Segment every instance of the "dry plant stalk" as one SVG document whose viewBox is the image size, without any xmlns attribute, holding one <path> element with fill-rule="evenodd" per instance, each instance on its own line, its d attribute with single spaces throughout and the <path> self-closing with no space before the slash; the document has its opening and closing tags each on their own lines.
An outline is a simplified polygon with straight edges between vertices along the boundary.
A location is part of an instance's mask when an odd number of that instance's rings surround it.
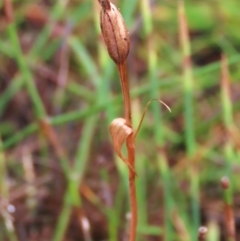
<svg viewBox="0 0 240 241">
<path fill-rule="evenodd" d="M 120 158 L 127 164 L 129 172 L 130 201 L 131 209 L 131 217 L 130 234 L 129 241 L 135 241 L 136 237 L 137 215 L 137 209 L 136 194 L 135 181 L 136 173 L 134 169 L 135 159 L 135 136 L 134 132 L 132 128 L 131 109 L 130 97 L 126 61 L 130 47 L 130 41 L 129 34 L 125 25 L 123 18 L 121 14 L 116 7 L 108 0 L 98 0 L 102 8 L 100 18 L 101 28 L 102 34 L 110 56 L 113 60 L 117 66 L 118 71 L 120 79 L 122 91 L 124 102 L 124 118 L 118 118 L 113 121 L 110 126 L 110 130 L 112 138 L 114 149 Z M 121 151 L 122 145 L 126 142 L 128 157 L 126 158 Z"/>
<path fill-rule="evenodd" d="M 11 24 L 13 21 L 13 13 L 12 4 L 11 0 L 4 0 L 3 5 L 3 7 L 6 19 L 8 24 Z"/>
</svg>

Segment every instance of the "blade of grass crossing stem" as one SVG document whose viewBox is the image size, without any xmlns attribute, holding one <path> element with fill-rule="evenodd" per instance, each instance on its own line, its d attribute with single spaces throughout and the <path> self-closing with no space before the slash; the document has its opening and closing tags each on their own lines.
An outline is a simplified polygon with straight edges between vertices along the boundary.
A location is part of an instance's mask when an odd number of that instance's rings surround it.
<svg viewBox="0 0 240 241">
<path fill-rule="evenodd" d="M 184 0 L 178 0 L 179 22 L 179 32 L 181 45 L 182 49 L 183 59 L 183 77 L 184 85 L 183 83 L 184 99 L 184 111 L 185 133 L 185 139 L 187 154 L 190 160 L 193 159 L 196 147 L 195 138 L 193 119 L 194 116 L 193 111 L 193 73 L 191 61 L 191 56 L 190 43 L 187 22 L 185 14 L 184 4 Z M 192 233 L 192 240 L 196 240 L 199 226 L 200 215 L 199 212 L 199 187 L 198 174 L 193 165 L 190 171 L 190 181 L 191 185 L 190 187 L 192 199 L 191 201 L 192 211 L 192 226 L 193 224 Z"/>
<path fill-rule="evenodd" d="M 151 87 L 151 98 L 160 98 L 159 91 L 156 87 L 157 75 L 156 76 L 157 66 L 157 57 L 155 47 L 155 42 L 152 36 L 151 38 L 152 28 L 152 24 L 151 11 L 149 3 L 147 0 L 143 0 L 141 5 L 141 9 L 143 16 L 143 24 L 145 35 L 148 39 L 147 41 L 148 47 L 147 51 L 148 61 L 148 68 L 149 73 L 148 78 L 150 82 Z M 157 156 L 157 161 L 162 179 L 163 179 L 164 201 L 164 226 L 163 231 L 164 229 L 163 235 L 165 241 L 169 241 L 172 231 L 170 221 L 170 208 L 171 210 L 170 201 L 171 197 L 169 183 L 169 170 L 166 158 L 160 151 L 160 155 Z M 161 151 L 164 146 L 164 142 L 163 127 L 164 124 L 162 120 L 161 108 L 158 103 L 153 103 L 152 108 L 154 119 L 154 140 L 157 146 Z"/>
<path fill-rule="evenodd" d="M 63 239 L 65 231 L 66 231 L 69 219 L 71 214 L 71 210 L 73 206 L 80 208 L 81 206 L 81 199 L 79 195 L 79 187 L 83 178 L 86 168 L 89 157 L 91 144 L 97 121 L 97 116 L 92 116 L 87 119 L 84 124 L 83 132 L 80 138 L 73 168 L 72 169 L 71 176 L 68 182 L 68 188 L 65 194 L 64 199 L 64 205 L 58 220 L 54 235 L 52 241 L 59 241 Z M 70 197 L 75 197 L 74 199 L 70 200 Z"/>
</svg>

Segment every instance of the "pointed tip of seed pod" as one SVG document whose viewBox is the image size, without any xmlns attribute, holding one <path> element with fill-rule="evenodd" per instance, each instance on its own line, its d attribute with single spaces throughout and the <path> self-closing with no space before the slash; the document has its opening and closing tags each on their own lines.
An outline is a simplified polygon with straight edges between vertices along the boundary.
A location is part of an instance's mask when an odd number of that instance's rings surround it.
<svg viewBox="0 0 240 241">
<path fill-rule="evenodd" d="M 106 10 L 110 10 L 110 1 L 108 0 L 98 0 L 99 3 L 102 7 L 104 11 Z"/>
</svg>

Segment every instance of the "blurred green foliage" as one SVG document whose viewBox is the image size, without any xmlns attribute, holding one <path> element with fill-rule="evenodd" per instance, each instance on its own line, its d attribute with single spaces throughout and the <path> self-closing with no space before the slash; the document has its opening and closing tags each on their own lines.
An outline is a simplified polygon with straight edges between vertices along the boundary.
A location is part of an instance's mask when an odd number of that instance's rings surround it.
<svg viewBox="0 0 240 241">
<path fill-rule="evenodd" d="M 13 204 L 16 209 L 14 214 L 1 211 L 1 240 L 22 240 L 23 235 L 33 241 L 34 234 L 43 239 L 44 228 L 48 229 L 47 240 L 122 240 L 127 231 L 128 221 L 125 216 L 129 209 L 128 199 L 127 168 L 113 153 L 107 127 L 113 119 L 122 116 L 122 98 L 116 68 L 109 57 L 100 34 L 99 18 L 100 7 L 97 1 L 40 1 L 13 1 L 14 22 L 8 25 L 2 15 L 0 22 L 0 125 L 1 140 L 0 175 L 1 195 L 8 205 Z M 239 153 L 240 134 L 239 130 L 240 62 L 239 0 L 222 1 L 218 0 L 195 1 L 185 0 L 185 9 L 189 29 L 192 66 L 190 76 L 191 88 L 187 90 L 184 63 L 184 53 L 180 41 L 178 10 L 178 1 L 123 0 L 114 2 L 120 9 L 131 34 L 131 49 L 128 60 L 128 64 L 132 101 L 134 128 L 138 125 L 146 103 L 153 98 L 162 99 L 171 109 L 171 113 L 157 101 L 151 104 L 136 142 L 136 167 L 139 177 L 136 181 L 139 206 L 138 240 L 158 240 L 160 235 L 165 241 L 186 240 L 197 240 L 197 225 L 206 225 L 209 229 L 209 241 L 219 240 L 218 236 L 224 234 L 220 228 L 224 216 L 222 192 L 219 179 L 226 175 L 230 177 L 232 186 L 229 194 L 233 200 L 237 217 L 239 202 Z M 229 88 L 221 83 L 222 74 L 221 59 L 223 55 L 227 57 L 229 72 Z M 23 162 L 29 156 L 33 167 L 34 178 L 29 181 Z M 88 218 L 91 229 L 88 237 L 78 219 Z M 193 137 L 194 147 L 189 156 L 187 136 L 188 130 Z M 37 204 L 33 208 L 28 205 L 27 199 L 33 199 Z M 35 190 L 35 194 L 27 192 L 29 185 Z M 8 222 L 14 224 L 14 229 L 9 228 Z M 40 123 L 51 128 L 47 131 Z M 14 223 L 8 215 L 15 217 Z M 23 211 L 27 218 L 22 220 Z M 49 181 L 41 182 L 47 176 Z"/>
</svg>

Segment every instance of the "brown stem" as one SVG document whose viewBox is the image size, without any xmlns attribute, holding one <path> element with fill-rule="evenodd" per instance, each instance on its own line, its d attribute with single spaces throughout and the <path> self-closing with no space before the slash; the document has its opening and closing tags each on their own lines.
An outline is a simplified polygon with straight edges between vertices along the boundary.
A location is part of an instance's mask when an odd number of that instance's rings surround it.
<svg viewBox="0 0 240 241">
<path fill-rule="evenodd" d="M 236 234 L 235 227 L 234 214 L 232 206 L 227 203 L 224 204 L 225 214 L 225 219 L 227 231 L 228 239 L 229 241 L 233 241 L 236 240 Z"/>
<path fill-rule="evenodd" d="M 124 117 L 126 121 L 126 125 L 127 125 L 130 127 L 132 127 L 131 110 L 130 94 L 129 89 L 128 77 L 127 72 L 126 61 L 125 61 L 121 64 L 117 64 L 118 72 L 120 77 L 120 81 L 123 95 L 124 103 Z"/>
<path fill-rule="evenodd" d="M 11 24 L 13 21 L 13 13 L 12 4 L 11 0 L 4 0 L 3 5 L 6 19 L 9 24 Z"/>
<path fill-rule="evenodd" d="M 134 168 L 135 162 L 135 143 L 134 145 L 135 138 L 134 131 L 127 139 L 126 143 L 128 154 L 128 162 L 132 168 L 129 168 L 129 179 L 130 197 L 131 217 L 130 234 L 129 241 L 135 241 L 136 239 L 137 214 L 137 205 L 136 194 L 135 179 L 136 173 L 133 168 Z M 123 95 L 124 103 L 124 116 L 126 121 L 126 125 L 127 125 L 132 128 L 131 109 L 130 95 L 129 88 L 128 78 L 127 71 L 126 62 L 125 60 L 122 64 L 118 64 L 117 66 L 120 78 L 121 86 Z"/>
<path fill-rule="evenodd" d="M 136 196 L 135 177 L 136 175 L 133 169 L 129 168 L 129 178 L 130 194 L 130 198 L 131 216 L 130 235 L 129 241 L 134 241 L 136 240 L 136 236 L 137 218 L 137 203 Z M 134 143 L 135 137 L 134 139 L 134 134 L 131 134 L 128 138 L 126 143 L 128 152 L 128 161 L 132 167 L 134 167 L 135 157 L 135 147 Z"/>
</svg>

